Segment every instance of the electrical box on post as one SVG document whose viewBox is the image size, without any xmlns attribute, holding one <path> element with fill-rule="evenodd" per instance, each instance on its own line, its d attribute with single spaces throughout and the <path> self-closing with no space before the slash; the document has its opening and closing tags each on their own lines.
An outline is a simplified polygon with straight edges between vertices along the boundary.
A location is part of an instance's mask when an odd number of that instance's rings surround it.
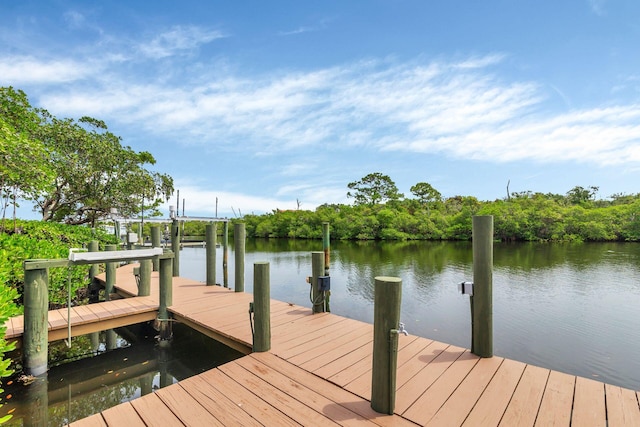
<svg viewBox="0 0 640 427">
<path fill-rule="evenodd" d="M 318 279 L 318 288 L 320 292 L 330 291 L 330 276 L 319 276 Z"/>
<path fill-rule="evenodd" d="M 464 295 L 468 295 L 473 296 L 473 282 L 462 282 L 458 285 L 460 293 Z"/>
</svg>

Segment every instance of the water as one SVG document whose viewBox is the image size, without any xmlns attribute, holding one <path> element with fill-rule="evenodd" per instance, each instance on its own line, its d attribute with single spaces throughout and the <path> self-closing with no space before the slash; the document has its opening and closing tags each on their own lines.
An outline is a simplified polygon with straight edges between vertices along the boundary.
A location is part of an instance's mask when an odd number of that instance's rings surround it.
<svg viewBox="0 0 640 427">
<path fill-rule="evenodd" d="M 633 243 L 564 244 L 518 244 L 496 243 L 494 247 L 494 354 L 528 363 L 633 389 L 640 390 L 640 317 L 640 245 Z M 402 310 L 401 317 L 410 333 L 467 348 L 471 345 L 471 330 L 469 297 L 458 294 L 457 283 L 472 279 L 472 246 L 466 242 L 331 242 L 331 309 L 333 313 L 371 323 L 373 319 L 373 285 L 375 276 L 397 276 L 403 280 Z M 249 240 L 246 245 L 245 272 L 245 292 L 252 292 L 253 262 L 270 261 L 272 298 L 309 307 L 309 286 L 304 279 L 311 274 L 311 251 L 322 251 L 322 243 L 318 241 L 272 240 Z M 205 281 L 205 248 L 184 248 L 181 257 L 181 276 Z M 217 250 L 217 282 L 222 283 L 222 250 Z M 232 247 L 229 254 L 229 285 L 235 284 Z"/>
<path fill-rule="evenodd" d="M 11 384 L 5 384 L 0 418 L 8 413 L 14 416 L 5 426 L 38 425 L 61 426 L 149 393 L 237 358 L 242 354 L 183 325 L 175 323 L 174 328 L 174 338 L 168 346 L 160 346 L 154 339 L 156 332 L 149 325 L 144 324 L 118 329 L 119 337 L 112 330 L 73 339 L 71 351 L 66 351 L 64 343 L 51 343 L 49 352 L 51 368 L 46 375 L 27 385 L 15 378 Z M 71 359 L 81 359 L 70 363 L 63 363 L 61 359 L 66 356 Z M 80 357 L 95 354 L 100 354 L 94 357 Z"/>
</svg>

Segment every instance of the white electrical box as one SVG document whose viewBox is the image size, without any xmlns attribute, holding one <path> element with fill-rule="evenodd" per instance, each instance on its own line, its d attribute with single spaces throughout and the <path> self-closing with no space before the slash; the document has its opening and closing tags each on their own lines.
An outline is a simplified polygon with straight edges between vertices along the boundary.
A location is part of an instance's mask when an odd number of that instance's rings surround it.
<svg viewBox="0 0 640 427">
<path fill-rule="evenodd" d="M 464 295 L 468 295 L 473 296 L 473 282 L 462 282 L 458 285 L 460 293 Z"/>
<path fill-rule="evenodd" d="M 138 237 L 137 233 L 128 233 L 128 242 L 131 243 L 137 243 L 138 241 Z"/>
</svg>

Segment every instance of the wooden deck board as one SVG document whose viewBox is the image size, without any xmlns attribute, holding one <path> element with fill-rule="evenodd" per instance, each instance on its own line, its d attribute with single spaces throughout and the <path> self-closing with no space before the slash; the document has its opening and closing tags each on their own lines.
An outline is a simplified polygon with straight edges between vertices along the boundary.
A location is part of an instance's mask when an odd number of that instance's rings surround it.
<svg viewBox="0 0 640 427">
<path fill-rule="evenodd" d="M 527 365 L 518 383 L 499 425 L 502 427 L 517 426 L 533 426 L 535 422 L 549 374 L 550 370 L 530 365 Z"/>
<path fill-rule="evenodd" d="M 99 413 L 85 418 L 76 422 L 73 422 L 68 425 L 71 427 L 76 427 L 80 426 L 87 427 L 107 427 L 107 424 L 103 418 L 102 414 Z"/>
<path fill-rule="evenodd" d="M 404 426 L 425 425 L 504 426 L 605 425 L 614 426 L 640 425 L 640 409 L 638 392 L 497 357 L 482 359 L 462 348 L 414 336 L 400 336 L 398 362 L 395 415 L 378 414 L 371 409 L 372 325 L 328 313 L 312 314 L 309 308 L 272 300 L 271 307 L 272 351 L 264 353 L 255 353 L 137 399 L 72 424 L 76 426 L 197 425 L 253 426 L 266 425 L 355 425 Z M 176 318 L 230 343 L 247 348 L 251 342 L 248 308 L 251 295 L 183 278 L 173 278 L 173 305 L 169 309 Z M 75 308 L 71 312 L 77 328 L 97 321 L 110 322 L 135 312 L 155 314 L 158 303 L 158 272 L 153 272 L 150 297 L 127 298 Z M 121 294 L 137 292 L 131 264 L 118 269 L 116 286 Z M 66 325 L 66 308 L 50 313 L 49 322 L 64 332 Z M 7 334 L 21 332 L 23 318 L 18 316 L 7 321 Z"/>
<path fill-rule="evenodd" d="M 569 426 L 571 419 L 571 412 L 573 400 L 575 383 L 576 377 L 555 371 L 551 371 L 547 382 L 535 425 L 540 427 L 549 426 Z"/>
</svg>

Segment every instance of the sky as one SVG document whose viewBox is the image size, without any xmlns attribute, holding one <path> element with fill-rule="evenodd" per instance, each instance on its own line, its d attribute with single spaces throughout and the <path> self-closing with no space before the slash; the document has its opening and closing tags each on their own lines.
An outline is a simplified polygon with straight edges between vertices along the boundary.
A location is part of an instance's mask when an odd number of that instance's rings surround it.
<svg viewBox="0 0 640 427">
<path fill-rule="evenodd" d="M 0 0 L 0 85 L 25 90 L 33 106 L 45 108 L 58 118 L 90 116 L 100 119 L 133 150 L 151 152 L 158 162 L 151 169 L 173 176 L 187 215 L 228 217 L 284 209 L 313 209 L 324 203 L 354 203 L 347 196 L 348 184 L 376 171 L 388 175 L 407 198 L 414 183 L 428 182 L 445 197 L 460 195 L 486 200 L 505 199 L 508 190 L 564 194 L 576 186 L 599 186 L 598 198 L 640 193 L 640 0 L 385 0 L 155 1 Z M 168 204 L 176 205 L 176 195 L 162 208 L 168 216 Z"/>
</svg>

